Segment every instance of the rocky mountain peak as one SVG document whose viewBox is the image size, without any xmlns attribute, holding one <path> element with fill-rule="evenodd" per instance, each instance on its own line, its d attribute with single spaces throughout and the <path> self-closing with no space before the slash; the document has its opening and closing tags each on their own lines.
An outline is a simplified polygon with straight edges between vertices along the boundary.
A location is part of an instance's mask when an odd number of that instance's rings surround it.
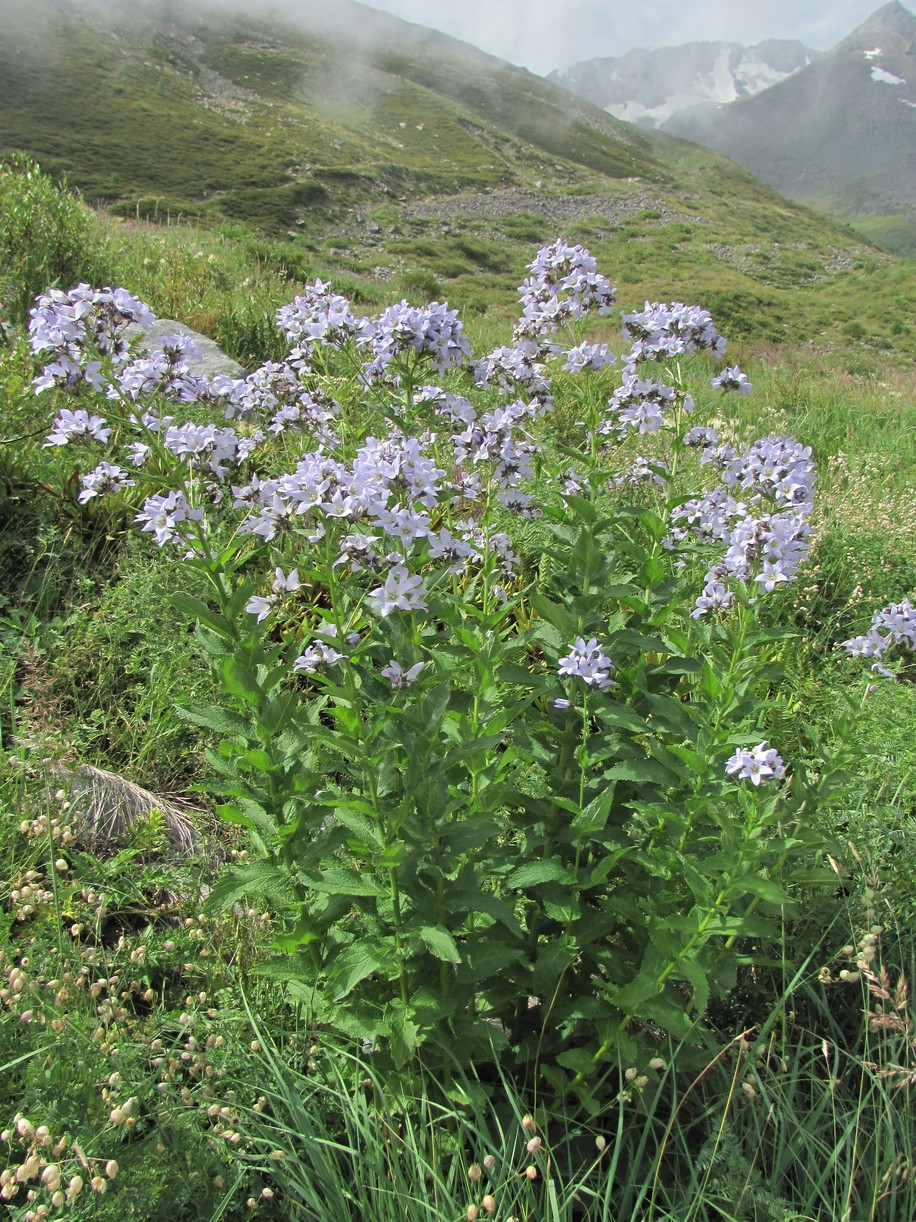
<svg viewBox="0 0 916 1222">
<path fill-rule="evenodd" d="M 835 52 L 841 52 L 859 49 L 864 44 L 871 46 L 880 45 L 881 38 L 907 42 L 916 38 L 916 16 L 896 0 L 890 2 L 879 9 L 834 48 Z"/>
</svg>

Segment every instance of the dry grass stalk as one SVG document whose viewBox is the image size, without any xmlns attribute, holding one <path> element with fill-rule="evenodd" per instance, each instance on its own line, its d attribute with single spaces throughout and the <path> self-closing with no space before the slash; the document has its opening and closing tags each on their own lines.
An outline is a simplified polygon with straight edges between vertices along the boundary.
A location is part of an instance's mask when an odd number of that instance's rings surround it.
<svg viewBox="0 0 916 1222">
<path fill-rule="evenodd" d="M 138 821 L 156 811 L 161 812 L 168 841 L 173 851 L 186 855 L 196 852 L 200 848 L 201 838 L 186 806 L 156 794 L 119 775 L 91 765 L 61 766 L 55 769 L 55 782 L 69 787 L 74 830 L 81 842 L 91 851 L 104 853 L 111 850 L 124 840 Z"/>
</svg>

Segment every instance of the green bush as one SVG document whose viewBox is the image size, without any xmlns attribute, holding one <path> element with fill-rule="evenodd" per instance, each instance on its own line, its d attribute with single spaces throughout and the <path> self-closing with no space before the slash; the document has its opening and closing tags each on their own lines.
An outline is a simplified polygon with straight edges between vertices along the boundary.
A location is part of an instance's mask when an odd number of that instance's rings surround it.
<svg viewBox="0 0 916 1222">
<path fill-rule="evenodd" d="M 95 244 L 90 213 L 73 194 L 59 186 L 28 157 L 15 155 L 0 162 L 0 298 L 6 306 L 12 321 L 24 324 L 35 296 L 51 286 L 61 286 L 68 289 L 81 280 L 93 278 L 95 271 Z"/>
</svg>

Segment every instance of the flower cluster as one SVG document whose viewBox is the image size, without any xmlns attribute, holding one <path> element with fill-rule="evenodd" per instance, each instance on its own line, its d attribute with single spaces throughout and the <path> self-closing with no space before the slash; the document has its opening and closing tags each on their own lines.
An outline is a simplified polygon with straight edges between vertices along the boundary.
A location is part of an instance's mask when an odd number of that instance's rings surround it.
<svg viewBox="0 0 916 1222">
<path fill-rule="evenodd" d="M 354 315 L 348 299 L 332 292 L 330 283 L 316 279 L 315 284 L 306 288 L 305 292 L 288 305 L 280 308 L 277 313 L 277 323 L 291 344 L 291 356 L 294 363 L 307 363 L 314 350 L 321 346 L 341 348 L 351 339 L 363 336 L 368 330 L 368 319 Z"/>
<path fill-rule="evenodd" d="M 581 320 L 595 307 L 601 313 L 610 313 L 615 301 L 615 292 L 606 277 L 598 273 L 595 259 L 580 245 L 571 246 L 560 239 L 541 249 L 528 267 L 530 274 L 519 288 L 522 316 L 515 329 L 514 338 L 540 340 L 556 332 L 571 322 Z"/>
<path fill-rule="evenodd" d="M 667 303 L 645 303 L 644 310 L 621 315 L 624 335 L 632 341 L 632 347 L 627 359 L 630 366 L 662 357 L 671 358 L 704 349 L 719 357 L 725 352 L 725 340 L 718 332 L 708 311 L 696 306 L 688 306 L 680 302 Z"/>
<path fill-rule="evenodd" d="M 558 352 L 565 356 L 564 370 L 571 373 L 601 369 L 616 359 L 605 344 L 594 344 L 582 341 L 564 350 L 554 337 L 563 329 L 586 318 L 594 310 L 606 315 L 612 311 L 616 293 L 607 278 L 597 272 L 596 261 L 581 245 L 572 246 L 559 239 L 540 250 L 528 267 L 529 275 L 519 288 L 521 316 L 513 331 L 512 346 L 497 347 L 474 367 L 476 383 L 482 387 L 495 383 L 502 392 L 523 395 L 547 409 L 552 407 L 550 384 L 544 363 L 546 358 Z"/>
<path fill-rule="evenodd" d="M 621 440 L 629 429 L 635 429 L 641 434 L 658 432 L 665 422 L 665 412 L 681 401 L 686 412 L 693 410 L 693 400 L 688 396 L 680 396 L 676 389 L 659 381 L 639 378 L 634 372 L 627 372 L 621 385 L 609 401 L 609 405 L 616 415 L 616 421 L 608 420 L 597 431 L 605 435 L 617 430 Z"/>
<path fill-rule="evenodd" d="M 577 637 L 568 655 L 559 661 L 558 672 L 561 676 L 572 676 L 580 679 L 589 686 L 607 688 L 613 685 L 611 674 L 616 668 L 613 663 L 604 653 L 596 638 L 586 641 L 581 637 Z"/>
<path fill-rule="evenodd" d="M 159 348 L 154 349 L 145 356 L 134 360 L 120 368 L 115 375 L 117 385 L 108 386 L 108 398 L 115 400 L 122 396 L 134 401 L 160 392 L 175 402 L 185 404 L 194 402 L 209 394 L 210 388 L 207 379 L 192 372 L 189 362 L 200 357 L 200 349 L 188 335 L 177 334 L 163 339 Z"/>
<path fill-rule="evenodd" d="M 105 444 L 108 440 L 112 431 L 101 416 L 91 415 L 84 409 L 69 410 L 65 408 L 60 411 L 54 421 L 52 431 L 47 437 L 44 447 L 65 445 L 73 441 L 93 440 Z"/>
<path fill-rule="evenodd" d="M 427 664 L 423 661 L 413 664 L 406 671 L 398 661 L 391 659 L 388 664 L 381 672 L 382 676 L 388 679 L 391 684 L 393 690 L 404 690 L 413 684 Z"/>
<path fill-rule="evenodd" d="M 707 571 L 705 588 L 696 605 L 694 616 L 731 605 L 724 583 L 733 580 L 756 585 L 764 593 L 793 580 L 810 549 L 811 529 L 808 520 L 812 512 L 815 474 L 810 447 L 804 447 L 793 438 L 770 436 L 757 441 L 740 454 L 727 445 L 704 448 L 703 461 L 720 469 L 720 484 L 701 497 L 692 499 L 673 511 L 670 543 L 681 543 L 688 535 L 724 545 L 724 556 Z"/>
<path fill-rule="evenodd" d="M 268 431 L 275 435 L 291 430 L 308 430 L 318 439 L 332 445 L 335 437 L 327 426 L 340 415 L 340 409 L 334 399 L 317 390 L 310 390 L 303 386 L 298 371 L 290 364 L 268 362 L 243 378 L 217 377 L 212 382 L 211 393 L 226 402 L 225 419 L 265 421 L 269 419 Z"/>
<path fill-rule="evenodd" d="M 337 662 L 346 660 L 346 656 L 337 650 L 331 642 L 338 636 L 336 624 L 325 624 L 320 628 L 312 642 L 303 651 L 293 664 L 294 671 L 315 675 Z M 348 643 L 357 643 L 359 638 L 357 633 Z"/>
<path fill-rule="evenodd" d="M 123 333 L 130 322 L 146 326 L 156 320 L 148 306 L 122 288 L 94 290 L 84 283 L 66 293 L 55 289 L 39 297 L 30 313 L 29 340 L 32 350 L 44 357 L 45 365 L 42 374 L 33 383 L 36 394 L 57 385 L 73 387 L 85 381 L 98 390 L 103 386 L 100 360 L 87 360 L 87 352 L 96 353 L 117 363 L 125 361 L 130 353 Z"/>
<path fill-rule="evenodd" d="M 413 352 L 430 359 L 434 369 L 440 374 L 466 362 L 470 356 L 470 346 L 465 338 L 457 310 L 449 310 L 447 303 L 433 302 L 422 308 L 412 306 L 405 300 L 386 309 L 367 331 L 360 336 L 358 342 L 367 348 L 373 358 L 366 367 L 365 376 L 368 381 L 379 379 L 386 374 L 391 363 L 399 357 Z"/>
<path fill-rule="evenodd" d="M 281 568 L 277 566 L 271 588 L 271 593 L 266 596 L 253 596 L 246 606 L 246 611 L 251 614 L 255 614 L 259 623 L 263 621 L 272 611 L 277 604 L 288 595 L 296 593 L 301 589 L 298 570 L 294 568 L 289 574 L 285 574 Z"/>
<path fill-rule="evenodd" d="M 726 773 L 739 779 L 750 779 L 753 785 L 758 787 L 765 782 L 782 778 L 785 774 L 785 764 L 776 749 L 769 747 L 766 740 L 752 748 L 740 748 L 730 757 L 725 766 Z"/>
<path fill-rule="evenodd" d="M 146 500 L 142 511 L 136 515 L 135 519 L 143 532 L 148 532 L 153 534 L 159 546 L 175 542 L 193 545 L 192 524 L 200 523 L 204 517 L 204 508 L 200 506 L 191 506 L 182 492 L 172 491 L 167 494 L 156 494 Z"/>
<path fill-rule="evenodd" d="M 897 645 L 916 653 L 916 609 L 910 599 L 905 598 L 898 604 L 892 604 L 873 615 L 871 627 L 867 633 L 842 642 L 842 647 L 849 651 L 852 656 L 873 659 L 872 670 L 886 677 L 895 677 L 893 672 L 884 662 L 885 655 Z"/>
<path fill-rule="evenodd" d="M 134 480 L 128 477 L 128 473 L 123 469 L 115 464 L 103 462 L 91 472 L 81 478 L 82 490 L 78 498 L 80 503 L 85 504 L 94 497 L 115 495 L 124 488 L 135 484 Z"/>
<path fill-rule="evenodd" d="M 752 384 L 745 373 L 737 365 L 723 369 L 721 373 L 710 380 L 712 389 L 732 390 L 742 394 L 749 393 L 752 389 Z"/>
</svg>

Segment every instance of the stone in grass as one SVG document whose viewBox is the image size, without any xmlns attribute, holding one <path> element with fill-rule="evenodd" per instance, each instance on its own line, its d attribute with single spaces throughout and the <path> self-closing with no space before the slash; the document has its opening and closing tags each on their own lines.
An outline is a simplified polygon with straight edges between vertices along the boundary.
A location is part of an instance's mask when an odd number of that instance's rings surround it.
<svg viewBox="0 0 916 1222">
<path fill-rule="evenodd" d="M 71 827 L 80 845 L 89 851 L 102 855 L 122 845 L 138 822 L 156 811 L 160 812 L 165 836 L 172 851 L 181 855 L 191 855 L 201 848 L 201 837 L 187 810 L 175 801 L 164 798 L 114 773 L 89 765 L 62 766 L 55 770 L 56 782 L 69 789 L 71 808 Z"/>
<path fill-rule="evenodd" d="M 210 379 L 219 375 L 237 378 L 245 376 L 245 370 L 238 362 L 228 356 L 215 341 L 174 320 L 160 318 L 145 328 L 133 322 L 126 328 L 124 334 L 128 341 L 136 339 L 136 350 L 146 353 L 162 346 L 163 340 L 171 336 L 178 335 L 189 336 L 200 353 L 199 357 L 190 359 L 188 363 L 193 374 Z"/>
</svg>

